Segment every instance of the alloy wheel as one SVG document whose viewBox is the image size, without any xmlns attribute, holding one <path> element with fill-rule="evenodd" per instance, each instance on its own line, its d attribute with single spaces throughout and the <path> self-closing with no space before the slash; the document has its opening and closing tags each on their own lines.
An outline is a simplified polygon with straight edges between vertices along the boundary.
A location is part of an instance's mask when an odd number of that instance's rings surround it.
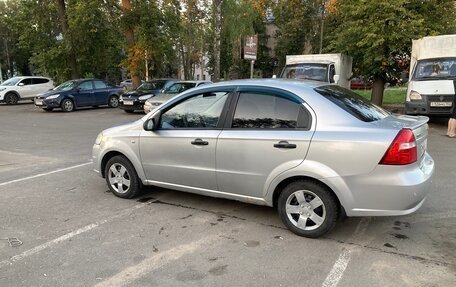
<svg viewBox="0 0 456 287">
<path fill-rule="evenodd" d="M 314 193 L 308 190 L 298 190 L 291 194 L 287 199 L 285 208 L 286 214 L 289 220 L 293 225 L 302 230 L 314 230 L 320 227 L 324 223 L 326 216 L 326 209 L 324 204 L 320 197 L 319 197 Z"/>
<path fill-rule="evenodd" d="M 115 163 L 110 167 L 108 175 L 109 182 L 111 186 L 114 190 L 120 194 L 123 194 L 129 191 L 131 182 L 130 180 L 130 176 L 127 170 L 122 164 L 118 163 Z"/>
</svg>

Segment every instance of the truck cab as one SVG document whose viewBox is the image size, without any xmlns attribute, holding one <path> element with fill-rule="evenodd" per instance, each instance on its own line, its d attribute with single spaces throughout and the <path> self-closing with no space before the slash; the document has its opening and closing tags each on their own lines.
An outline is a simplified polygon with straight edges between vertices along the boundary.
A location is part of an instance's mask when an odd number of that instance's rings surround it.
<svg viewBox="0 0 456 287">
<path fill-rule="evenodd" d="M 440 35 L 442 36 L 426 37 L 412 42 L 412 51 L 410 69 L 410 80 L 408 85 L 405 105 L 406 113 L 410 115 L 449 116 L 454 108 L 453 103 L 455 92 L 453 82 L 456 78 L 456 35 Z"/>
<path fill-rule="evenodd" d="M 286 64 L 279 78 L 298 79 L 304 79 L 336 84 L 346 88 L 350 88 L 350 78 L 352 74 L 352 58 L 346 55 L 340 54 L 314 54 L 310 55 L 292 55 L 286 56 Z"/>
</svg>

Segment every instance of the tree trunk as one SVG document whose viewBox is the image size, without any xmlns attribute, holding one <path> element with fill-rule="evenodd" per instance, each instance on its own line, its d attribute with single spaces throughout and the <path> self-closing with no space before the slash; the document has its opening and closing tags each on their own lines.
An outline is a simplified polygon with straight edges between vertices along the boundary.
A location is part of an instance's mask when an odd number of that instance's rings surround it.
<svg viewBox="0 0 456 287">
<path fill-rule="evenodd" d="M 221 34 L 221 30 L 222 22 L 221 24 L 222 12 L 222 0 L 214 0 L 215 10 L 215 28 L 214 49 L 214 76 L 213 81 L 216 82 L 220 81 L 220 51 L 221 49 L 220 44 Z"/>
<path fill-rule="evenodd" d="M 373 103 L 376 105 L 381 106 L 383 101 L 383 96 L 385 81 L 381 78 L 374 78 L 372 93 L 371 98 L 372 103 Z"/>
<path fill-rule="evenodd" d="M 128 50 L 128 55 L 130 62 L 130 73 L 132 81 L 132 88 L 135 89 L 140 85 L 140 79 L 139 72 L 140 66 L 135 50 L 134 27 L 129 24 L 126 28 L 124 32 L 127 44 Z M 122 10 L 124 17 L 131 12 L 131 5 L 130 0 L 122 0 Z"/>
<path fill-rule="evenodd" d="M 79 77 L 77 65 L 76 57 L 71 39 L 71 35 L 68 32 L 69 28 L 68 23 L 66 12 L 66 9 L 65 0 L 56 0 L 56 2 L 58 10 L 58 14 L 60 21 L 61 25 L 62 33 L 64 37 L 64 41 L 67 48 L 68 54 L 68 60 L 71 70 L 71 78 L 74 79 L 78 79 Z"/>
</svg>

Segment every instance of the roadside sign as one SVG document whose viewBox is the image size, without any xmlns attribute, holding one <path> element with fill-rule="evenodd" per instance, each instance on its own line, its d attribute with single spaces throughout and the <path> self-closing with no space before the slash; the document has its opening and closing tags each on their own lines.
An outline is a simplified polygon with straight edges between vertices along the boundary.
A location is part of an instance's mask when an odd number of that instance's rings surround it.
<svg viewBox="0 0 456 287">
<path fill-rule="evenodd" d="M 244 59 L 249 60 L 255 60 L 258 58 L 257 57 L 258 37 L 256 33 L 254 36 L 247 36 L 245 41 L 244 52 Z"/>
</svg>

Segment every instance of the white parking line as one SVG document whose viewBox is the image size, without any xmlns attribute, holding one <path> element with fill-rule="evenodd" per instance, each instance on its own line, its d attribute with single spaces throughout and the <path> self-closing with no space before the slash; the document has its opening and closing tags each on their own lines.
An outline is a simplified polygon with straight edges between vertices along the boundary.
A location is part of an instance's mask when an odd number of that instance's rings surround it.
<svg viewBox="0 0 456 287">
<path fill-rule="evenodd" d="M 149 273 L 157 269 L 177 260 L 185 255 L 192 253 L 204 246 L 216 241 L 220 242 L 220 238 L 217 234 L 209 237 L 205 237 L 190 243 L 180 245 L 159 253 L 142 261 L 139 264 L 131 266 L 125 269 L 111 277 L 95 285 L 95 287 L 106 287 L 123 286 L 131 283 Z"/>
<path fill-rule="evenodd" d="M 88 225 L 68 233 L 64 235 L 57 238 L 35 247 L 24 252 L 20 254 L 14 256 L 9 259 L 0 262 L 0 268 L 3 268 L 5 266 L 10 265 L 27 257 L 37 253 L 43 250 L 51 247 L 57 244 L 67 240 L 79 234 L 81 234 L 91 230 L 111 221 L 125 216 L 136 210 L 141 208 L 149 204 L 149 202 L 145 202 L 124 210 L 119 213 L 108 218 Z"/>
<path fill-rule="evenodd" d="M 345 271 L 351 258 L 351 254 L 353 250 L 353 247 L 345 248 L 339 256 L 325 280 L 322 285 L 322 287 L 335 287 L 337 286 Z M 366 217 L 361 219 L 356 228 L 351 238 L 352 240 L 361 238 L 367 229 L 371 218 Z"/>
<path fill-rule="evenodd" d="M 88 162 L 86 163 L 80 164 L 64 168 L 59 169 L 44 173 L 42 173 L 35 175 L 22 178 L 0 183 L 0 186 L 3 186 L 23 181 L 40 177 L 56 173 L 73 169 L 91 164 L 92 164 L 92 162 Z"/>
</svg>

